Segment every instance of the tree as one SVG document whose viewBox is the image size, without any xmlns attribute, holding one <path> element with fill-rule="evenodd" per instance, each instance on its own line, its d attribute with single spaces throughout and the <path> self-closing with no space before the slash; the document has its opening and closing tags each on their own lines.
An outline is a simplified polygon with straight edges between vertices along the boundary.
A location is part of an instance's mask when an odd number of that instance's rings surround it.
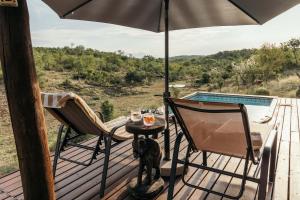
<svg viewBox="0 0 300 200">
<path fill-rule="evenodd" d="M 277 78 L 278 74 L 282 71 L 283 67 L 284 60 L 284 55 L 281 49 L 272 44 L 264 44 L 257 52 L 254 58 L 258 68 L 256 68 L 260 71 L 262 80 L 266 83 L 267 82 L 272 79 Z"/>
<path fill-rule="evenodd" d="M 295 68 L 296 64 L 295 63 L 295 57 L 291 51 L 290 47 L 288 46 L 286 42 L 280 44 L 280 47 L 284 55 L 284 65 L 285 69 L 291 69 Z"/>
<path fill-rule="evenodd" d="M 202 84 L 208 84 L 210 81 L 210 75 L 209 74 L 204 72 L 201 77 L 201 80 Z"/>
<path fill-rule="evenodd" d="M 256 79 L 260 76 L 260 72 L 258 67 L 254 56 L 252 56 L 252 57 L 246 60 L 234 65 L 234 72 L 235 76 L 234 76 L 236 85 L 237 84 L 248 85 L 252 85 L 254 84 Z M 239 90 L 239 87 L 238 88 Z"/>
<path fill-rule="evenodd" d="M 223 72 L 217 69 L 213 69 L 215 70 L 212 70 L 211 75 L 212 79 L 211 83 L 215 84 L 216 86 L 219 90 L 219 92 L 221 92 L 223 87 L 225 83 L 225 80 L 223 76 Z"/>
<path fill-rule="evenodd" d="M 300 39 L 293 38 L 289 40 L 286 44 L 289 48 L 291 48 L 295 59 L 296 65 L 298 65 L 297 50 L 299 49 L 300 45 Z"/>
<path fill-rule="evenodd" d="M 209 74 L 206 72 L 201 72 L 200 75 L 201 76 L 197 79 L 192 81 L 195 81 L 191 84 L 194 84 L 194 86 L 199 86 L 210 83 L 211 79 L 210 81 L 211 77 L 210 74 Z"/>
</svg>

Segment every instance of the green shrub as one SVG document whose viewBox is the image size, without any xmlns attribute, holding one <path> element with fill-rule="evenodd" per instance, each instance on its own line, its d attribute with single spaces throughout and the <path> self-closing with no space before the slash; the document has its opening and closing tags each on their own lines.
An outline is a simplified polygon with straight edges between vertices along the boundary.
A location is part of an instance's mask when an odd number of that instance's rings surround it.
<svg viewBox="0 0 300 200">
<path fill-rule="evenodd" d="M 40 88 L 44 89 L 43 88 L 45 87 L 46 83 L 45 75 L 44 71 L 41 70 L 43 69 L 37 68 L 37 73 L 36 71 L 37 75 L 37 76 Z"/>
<path fill-rule="evenodd" d="M 113 117 L 113 113 L 114 109 L 113 104 L 112 104 L 108 101 L 107 100 L 103 102 L 101 106 L 101 110 L 104 118 L 105 123 L 106 122 L 112 119 Z"/>
<path fill-rule="evenodd" d="M 257 88 L 256 90 L 255 88 L 254 94 L 257 95 L 262 95 L 269 96 L 270 94 L 269 90 L 268 90 L 265 88 Z"/>
<path fill-rule="evenodd" d="M 299 98 L 300 98 L 300 85 L 296 91 L 296 97 Z"/>
<path fill-rule="evenodd" d="M 64 81 L 59 85 L 62 87 L 66 89 L 68 89 L 73 88 L 73 84 L 72 83 L 69 79 L 65 79 L 65 81 Z"/>
<path fill-rule="evenodd" d="M 203 84 L 208 84 L 210 82 L 210 78 L 211 78 L 209 74 L 207 73 L 203 73 L 201 79 Z"/>
<path fill-rule="evenodd" d="M 127 72 L 124 78 L 125 78 L 126 83 L 131 84 L 142 84 L 144 81 L 146 77 L 146 73 L 144 71 L 134 70 L 131 69 L 131 70 Z"/>
</svg>

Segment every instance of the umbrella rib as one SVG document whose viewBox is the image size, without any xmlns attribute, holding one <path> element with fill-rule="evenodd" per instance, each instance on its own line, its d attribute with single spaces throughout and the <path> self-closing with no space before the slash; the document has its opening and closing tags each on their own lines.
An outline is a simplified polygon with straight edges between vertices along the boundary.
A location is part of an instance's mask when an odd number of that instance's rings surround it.
<svg viewBox="0 0 300 200">
<path fill-rule="evenodd" d="M 62 15 L 62 18 L 64 18 L 71 13 L 80 8 L 84 6 L 94 0 L 88 0 L 78 5 L 74 8 Z"/>
<path fill-rule="evenodd" d="M 161 4 L 160 11 L 159 20 L 158 27 L 157 31 L 160 32 L 161 30 L 160 31 L 161 20 L 163 9 L 164 0 L 161 0 Z"/>
<path fill-rule="evenodd" d="M 253 16 L 247 11 L 243 8 L 241 7 L 237 4 L 231 0 L 227 0 L 243 12 L 252 19 L 258 24 L 261 24 L 258 19 L 257 19 Z"/>
</svg>

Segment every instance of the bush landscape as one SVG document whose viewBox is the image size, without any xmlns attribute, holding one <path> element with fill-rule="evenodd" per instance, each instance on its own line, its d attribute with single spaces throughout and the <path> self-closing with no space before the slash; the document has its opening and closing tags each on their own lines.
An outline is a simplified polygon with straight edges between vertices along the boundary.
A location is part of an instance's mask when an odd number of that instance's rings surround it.
<svg viewBox="0 0 300 200">
<path fill-rule="evenodd" d="M 34 54 L 39 82 L 42 91 L 49 92 L 73 92 L 83 97 L 92 108 L 97 111 L 103 111 L 105 119 L 109 120 L 122 115 L 128 115 L 132 108 L 150 108 L 162 106 L 162 98 L 154 95 L 163 93 L 164 64 L 163 59 L 153 57 L 149 55 L 142 58 L 136 58 L 121 51 L 113 52 L 102 52 L 82 46 L 60 48 L 52 48 L 38 47 L 34 48 Z M 265 44 L 260 48 L 220 52 L 216 54 L 205 56 L 196 56 L 198 55 L 172 57 L 170 61 L 170 82 L 175 83 L 181 83 L 186 85 L 185 89 L 177 88 L 172 88 L 171 93 L 178 98 L 195 91 L 225 92 L 232 93 L 266 95 L 289 97 L 300 97 L 300 75 L 300 55 L 299 51 L 300 39 L 292 39 L 279 45 L 271 44 Z M 0 71 L 0 151 L 0 176 L 10 172 L 18 168 L 16 153 L 3 82 L 2 71 Z M 54 149 L 58 122 L 45 111 L 50 151 Z"/>
</svg>

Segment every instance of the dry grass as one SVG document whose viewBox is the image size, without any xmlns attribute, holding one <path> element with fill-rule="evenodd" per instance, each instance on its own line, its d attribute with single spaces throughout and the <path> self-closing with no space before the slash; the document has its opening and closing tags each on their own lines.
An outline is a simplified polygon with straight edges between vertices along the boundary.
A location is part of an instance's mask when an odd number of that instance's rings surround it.
<svg viewBox="0 0 300 200">
<path fill-rule="evenodd" d="M 263 83 L 262 85 L 257 85 L 237 88 L 237 86 L 235 86 L 228 84 L 226 87 L 222 88 L 222 92 L 226 93 L 247 94 L 255 94 L 255 89 L 262 87 L 267 89 L 270 93 L 271 96 L 286 97 L 295 98 L 296 96 L 296 91 L 300 85 L 300 80 L 297 76 L 293 75 L 285 77 L 284 77 L 278 80 L 274 80 L 267 83 Z M 202 89 L 203 91 L 207 88 L 203 87 Z M 214 91 L 219 92 L 219 90 L 211 90 Z"/>
<path fill-rule="evenodd" d="M 131 109 L 136 108 L 152 108 L 161 106 L 163 102 L 161 97 L 153 95 L 162 93 L 164 89 L 164 85 L 162 80 L 158 81 L 150 86 L 144 86 L 132 88 L 135 94 L 126 96 L 111 96 L 105 93 L 103 89 L 85 84 L 83 81 L 75 81 L 70 79 L 69 74 L 67 73 L 49 72 L 47 75 L 43 76 L 42 90 L 48 92 L 60 92 L 65 91 L 77 93 L 79 95 L 89 104 L 92 109 L 100 111 L 101 103 L 108 99 L 114 106 L 114 118 L 123 115 L 128 115 Z M 4 88 L 4 85 L 0 84 L 0 106 L 1 104 L 0 111 L 1 116 L 0 123 L 0 176 L 15 170 L 18 169 L 17 157 L 10 119 L 8 109 Z M 45 112 L 46 123 L 48 131 L 48 141 L 50 150 L 54 149 L 56 141 L 56 134 L 59 124 L 48 112 Z M 71 80 L 71 84 L 68 88 L 63 88 L 62 83 L 67 79 Z M 180 95 L 184 95 L 195 90 L 193 89 L 186 90 Z"/>
<path fill-rule="evenodd" d="M 0 88 L 0 117 L 1 115 L 0 122 L 0 175 L 7 173 L 15 169 L 17 164 L 16 161 L 17 160 L 15 147 L 14 138 L 12 133 L 12 129 L 9 114 L 7 102 L 5 94 L 4 88 L 2 85 Z"/>
<path fill-rule="evenodd" d="M 154 96 L 156 94 L 162 94 L 164 87 L 163 81 L 159 80 L 150 86 L 146 86 L 136 87 L 131 89 L 136 94 L 125 96 L 111 96 L 105 93 L 103 89 L 85 84 L 83 81 L 75 81 L 70 79 L 68 72 L 50 72 L 43 77 L 43 81 L 42 90 L 48 92 L 71 91 L 78 94 L 95 110 L 100 110 L 101 103 L 106 100 L 109 100 L 114 106 L 114 117 L 116 117 L 129 114 L 130 110 L 134 108 L 150 108 L 157 107 L 162 105 L 162 97 Z M 0 146 L 0 176 L 17 169 L 18 167 L 15 146 L 8 110 L 4 89 L 4 86 L 0 84 Z M 277 81 L 273 81 L 263 86 L 269 90 L 271 95 L 289 97 L 295 97 L 295 92 L 300 84 L 300 79 L 295 76 L 290 76 Z M 45 112 L 46 122 L 48 130 L 48 140 L 50 149 L 53 150 L 56 142 L 56 134 L 59 124 L 49 113 Z M 251 94 L 255 86 L 251 88 L 240 88 L 238 91 L 236 86 L 227 86 L 222 89 L 222 92 L 247 94 Z M 180 93 L 179 96 L 184 96 L 196 91 L 207 91 L 209 87 L 193 88 L 187 87 L 183 89 L 179 89 Z M 66 89 L 61 84 L 67 79 L 72 80 L 70 85 Z M 212 90 L 217 92 L 220 90 Z"/>
<path fill-rule="evenodd" d="M 284 97 L 288 97 L 295 98 L 296 91 L 300 85 L 300 79 L 296 76 L 289 76 L 289 77 L 282 79 L 281 79 L 278 81 L 271 81 L 268 85 L 267 90 L 268 88 L 271 92 L 271 95 L 279 96 Z"/>
</svg>

